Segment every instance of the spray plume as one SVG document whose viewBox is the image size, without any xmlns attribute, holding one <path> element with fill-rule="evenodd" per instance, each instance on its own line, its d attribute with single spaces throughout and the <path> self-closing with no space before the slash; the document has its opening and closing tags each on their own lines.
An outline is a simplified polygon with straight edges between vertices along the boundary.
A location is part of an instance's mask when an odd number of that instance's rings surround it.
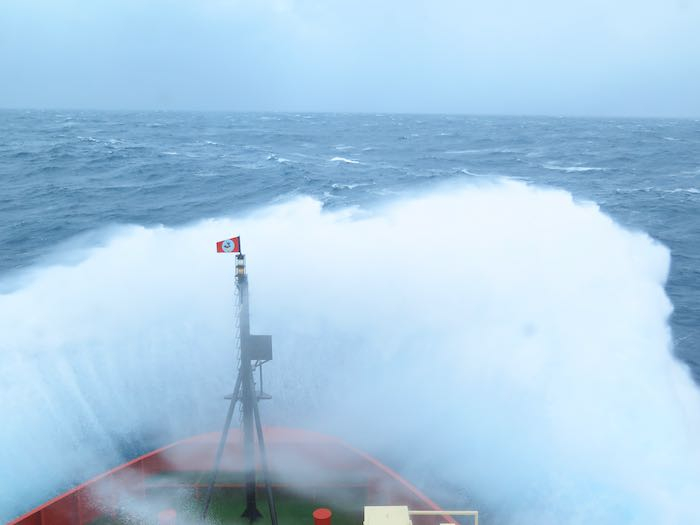
<svg viewBox="0 0 700 525">
<path fill-rule="evenodd" d="M 321 203 L 306 197 L 235 219 L 208 220 L 182 229 L 124 227 L 73 265 L 39 268 L 13 291 L 0 296 L 2 418 L 6 428 L 0 435 L 0 517 L 7 518 L 31 507 L 69 483 L 121 461 L 121 444 L 154 440 L 161 444 L 192 432 L 218 429 L 225 407 L 218 399 L 233 386 L 233 261 L 214 253 L 213 241 L 240 233 L 250 268 L 253 331 L 273 334 L 275 356 L 266 386 L 276 397 L 266 408 L 266 421 L 331 432 L 387 460 L 413 480 L 444 479 L 465 490 L 471 504 L 488 509 L 491 523 L 643 524 L 693 522 L 700 518 L 694 503 L 700 498 L 700 399 L 685 367 L 672 358 L 668 317 L 672 308 L 663 290 L 669 266 L 669 251 L 644 234 L 624 230 L 591 203 L 576 203 L 568 193 L 505 182 L 479 187 L 452 187 L 367 210 L 322 211 Z"/>
</svg>

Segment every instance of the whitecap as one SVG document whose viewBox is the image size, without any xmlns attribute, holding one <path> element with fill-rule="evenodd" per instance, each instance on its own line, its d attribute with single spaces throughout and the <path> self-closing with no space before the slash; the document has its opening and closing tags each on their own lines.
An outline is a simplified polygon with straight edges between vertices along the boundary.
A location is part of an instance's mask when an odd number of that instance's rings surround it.
<svg viewBox="0 0 700 525">
<path fill-rule="evenodd" d="M 615 189 L 615 193 L 622 194 L 627 193 L 644 192 L 648 192 L 655 191 L 654 187 L 648 186 L 650 187 L 634 188 L 617 188 Z"/>
<path fill-rule="evenodd" d="M 692 187 L 690 188 L 677 188 L 670 190 L 666 190 L 667 193 L 683 193 L 700 194 L 700 189 Z"/>
<path fill-rule="evenodd" d="M 341 162 L 349 164 L 359 164 L 359 161 L 349 159 L 342 157 L 334 157 L 329 161 L 334 162 Z"/>
<path fill-rule="evenodd" d="M 577 166 L 560 166 L 553 164 L 544 164 L 543 167 L 550 170 L 563 171 L 569 173 L 578 172 L 601 171 L 606 171 L 608 168 L 599 167 Z"/>
<path fill-rule="evenodd" d="M 367 186 L 371 184 L 365 183 L 345 184 L 341 183 L 334 183 L 333 185 L 332 183 L 332 188 L 338 190 L 349 189 L 353 189 L 358 187 Z"/>
<path fill-rule="evenodd" d="M 492 149 L 465 149 L 463 150 L 448 150 L 443 153 L 446 155 L 454 155 L 473 154 L 486 152 L 493 151 Z"/>
<path fill-rule="evenodd" d="M 269 160 L 274 160 L 278 162 L 279 163 L 289 163 L 292 161 L 291 160 L 281 157 L 279 157 L 275 154 L 269 154 L 266 159 Z"/>
</svg>

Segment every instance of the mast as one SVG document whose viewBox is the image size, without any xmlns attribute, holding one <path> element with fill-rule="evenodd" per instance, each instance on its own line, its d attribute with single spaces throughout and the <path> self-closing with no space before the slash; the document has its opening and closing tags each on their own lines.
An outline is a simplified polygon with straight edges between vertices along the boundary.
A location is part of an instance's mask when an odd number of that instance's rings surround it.
<svg viewBox="0 0 700 525">
<path fill-rule="evenodd" d="M 257 440 L 269 511 L 272 525 L 277 525 L 277 515 L 269 478 L 269 471 L 262 427 L 258 406 L 258 399 L 270 398 L 262 392 L 262 365 L 272 359 L 271 335 L 251 335 L 250 330 L 249 295 L 245 256 L 240 249 L 240 238 L 236 237 L 217 243 L 217 251 L 221 253 L 236 253 L 235 276 L 238 300 L 238 318 L 240 350 L 240 358 L 237 378 L 222 432 L 202 513 L 202 519 L 205 519 L 210 505 L 213 491 L 219 471 L 232 418 L 237 402 L 241 402 L 245 490 L 245 508 L 241 515 L 252 523 L 263 516 L 257 507 L 256 494 L 256 486 L 255 437 Z M 260 372 L 261 392 L 256 392 L 253 372 L 258 368 Z"/>
<path fill-rule="evenodd" d="M 252 522 L 263 516 L 256 507 L 256 482 L 254 436 L 254 406 L 257 402 L 253 381 L 253 373 L 251 360 L 248 285 L 248 279 L 245 270 L 245 256 L 241 253 L 236 256 L 236 280 L 240 305 L 240 366 L 239 373 L 242 379 L 241 385 L 242 423 L 243 438 L 246 506 L 241 516 L 247 518 Z"/>
</svg>

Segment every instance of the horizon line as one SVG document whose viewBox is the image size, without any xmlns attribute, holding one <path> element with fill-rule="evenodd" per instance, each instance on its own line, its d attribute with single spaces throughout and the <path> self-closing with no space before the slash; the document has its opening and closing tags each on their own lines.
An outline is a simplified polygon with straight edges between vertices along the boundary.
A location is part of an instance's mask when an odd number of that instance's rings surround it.
<svg viewBox="0 0 700 525">
<path fill-rule="evenodd" d="M 416 116 L 437 116 L 511 118 L 589 119 L 607 119 L 622 120 L 626 119 L 673 120 L 700 120 L 700 115 L 681 116 L 675 115 L 636 115 L 614 114 L 592 114 L 530 113 L 465 112 L 411 111 L 387 111 L 351 110 L 347 111 L 331 110 L 250 109 L 225 109 L 159 108 L 94 108 L 64 107 L 56 106 L 54 107 L 0 107 L 0 111 L 41 112 L 94 112 L 117 113 L 218 113 L 241 114 L 305 114 L 338 115 L 376 116 L 393 115 Z"/>
</svg>

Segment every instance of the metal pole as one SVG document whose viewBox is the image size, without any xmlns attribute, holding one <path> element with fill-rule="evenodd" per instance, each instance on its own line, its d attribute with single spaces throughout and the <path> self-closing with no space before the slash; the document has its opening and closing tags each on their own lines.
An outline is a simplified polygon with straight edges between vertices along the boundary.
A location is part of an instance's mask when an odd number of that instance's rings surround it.
<svg viewBox="0 0 700 525">
<path fill-rule="evenodd" d="M 243 415 L 244 463 L 246 506 L 241 516 L 247 518 L 252 522 L 263 516 L 257 508 L 256 499 L 256 473 L 254 439 L 254 407 L 256 400 L 252 372 L 249 344 L 250 333 L 249 310 L 248 283 L 246 274 L 242 273 L 236 276 L 241 304 L 240 317 L 240 337 L 241 359 L 240 369 L 242 394 L 241 398 Z"/>
<path fill-rule="evenodd" d="M 254 413 L 259 446 L 260 448 L 261 461 L 265 483 L 266 492 L 271 520 L 272 525 L 278 525 L 278 520 L 270 481 L 270 477 L 267 459 L 266 449 L 264 439 L 263 431 L 260 417 L 258 404 L 256 398 L 254 405 Z"/>
<path fill-rule="evenodd" d="M 205 504 L 202 513 L 202 519 L 205 519 L 210 505 L 213 490 L 219 471 L 220 465 L 224 450 L 230 426 L 236 403 L 240 395 L 241 379 L 240 371 L 239 371 L 224 425 L 218 447 L 212 476 L 207 489 Z"/>
<path fill-rule="evenodd" d="M 241 402 L 246 507 L 241 516 L 249 519 L 251 523 L 262 516 L 256 504 L 255 430 L 257 434 L 265 483 L 266 492 L 272 525 L 279 525 L 269 477 L 269 470 L 254 380 L 254 368 L 251 362 L 252 354 L 249 313 L 248 284 L 245 268 L 245 256 L 240 252 L 236 259 L 236 280 L 239 302 L 239 319 L 240 362 L 234 391 L 217 451 L 212 477 L 208 486 L 204 508 L 202 514 L 203 521 L 206 517 L 211 501 L 213 489 L 217 478 L 226 441 L 237 400 Z M 261 372 L 261 392 L 262 390 L 262 370 Z"/>
</svg>

